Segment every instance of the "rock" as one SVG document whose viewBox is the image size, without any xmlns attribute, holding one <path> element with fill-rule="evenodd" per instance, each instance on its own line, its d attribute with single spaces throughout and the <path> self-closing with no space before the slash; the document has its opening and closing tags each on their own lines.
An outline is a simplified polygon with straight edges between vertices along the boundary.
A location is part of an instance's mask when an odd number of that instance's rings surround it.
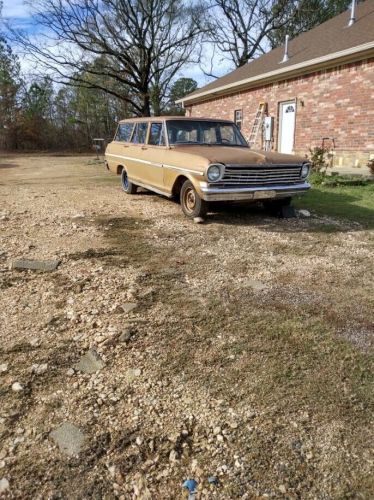
<svg viewBox="0 0 374 500">
<path fill-rule="evenodd" d="M 67 375 L 70 377 L 74 375 L 75 374 L 75 370 L 73 368 L 69 368 L 67 371 Z"/>
<path fill-rule="evenodd" d="M 126 373 L 126 378 L 128 382 L 131 382 L 136 378 L 141 375 L 141 370 L 139 369 L 128 369 Z"/>
<path fill-rule="evenodd" d="M 47 371 L 48 367 L 48 364 L 46 363 L 44 364 L 36 364 L 32 365 L 32 367 L 31 371 L 37 375 L 39 375 L 43 374 Z"/>
<path fill-rule="evenodd" d="M 119 341 L 122 342 L 127 342 L 131 340 L 132 334 L 130 329 L 125 329 L 121 334 L 119 337 Z"/>
<path fill-rule="evenodd" d="M 135 476 L 133 486 L 134 494 L 133 498 L 138 498 L 142 500 L 152 500 L 152 495 L 147 485 L 147 481 L 145 477 L 142 474 L 138 473 Z"/>
<path fill-rule="evenodd" d="M 124 313 L 128 313 L 135 309 L 138 305 L 139 304 L 130 302 L 128 303 L 122 304 L 121 307 Z"/>
<path fill-rule="evenodd" d="M 9 488 L 9 482 L 6 478 L 2 478 L 0 481 L 0 494 L 5 493 Z"/>
<path fill-rule="evenodd" d="M 79 454 L 83 447 L 86 439 L 84 435 L 78 427 L 68 422 L 65 422 L 53 431 L 50 434 L 51 439 L 57 444 L 61 452 L 69 456 L 74 456 Z"/>
<path fill-rule="evenodd" d="M 45 272 L 55 271 L 59 265 L 61 261 L 59 260 L 49 260 L 43 261 L 35 260 L 21 259 L 12 262 L 11 269 L 26 270 L 33 270 Z"/>
<path fill-rule="evenodd" d="M 16 382 L 12 384 L 12 390 L 15 392 L 19 392 L 23 390 L 23 386 L 18 382 Z"/>
<path fill-rule="evenodd" d="M 219 481 L 217 477 L 215 476 L 212 476 L 208 477 L 208 483 L 216 486 L 219 484 Z"/>
<path fill-rule="evenodd" d="M 193 223 L 199 224 L 204 223 L 204 219 L 201 217 L 194 217 L 193 221 L 195 222 Z"/>
<path fill-rule="evenodd" d="M 8 369 L 8 364 L 6 363 L 2 364 L 0 364 L 0 373 L 5 373 Z"/>
<path fill-rule="evenodd" d="M 281 493 L 285 494 L 286 492 L 286 487 L 284 485 L 280 485 L 278 488 Z"/>
<path fill-rule="evenodd" d="M 90 349 L 87 353 L 82 356 L 79 361 L 76 365 L 74 365 L 75 370 L 82 371 L 83 373 L 90 374 L 94 373 L 102 369 L 105 365 L 98 354 L 94 349 Z"/>
<path fill-rule="evenodd" d="M 298 210 L 298 215 L 303 218 L 307 218 L 311 217 L 311 213 L 307 210 L 303 209 L 299 209 L 301 210 Z"/>
</svg>

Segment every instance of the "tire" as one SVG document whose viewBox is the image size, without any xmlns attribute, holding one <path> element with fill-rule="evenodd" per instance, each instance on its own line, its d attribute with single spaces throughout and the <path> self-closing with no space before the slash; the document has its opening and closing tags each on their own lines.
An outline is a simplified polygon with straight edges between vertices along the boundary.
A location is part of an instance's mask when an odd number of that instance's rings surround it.
<svg viewBox="0 0 374 500">
<path fill-rule="evenodd" d="M 202 217 L 207 213 L 208 207 L 208 203 L 199 196 L 194 187 L 192 183 L 187 179 L 183 184 L 181 189 L 180 196 L 180 202 L 183 213 L 189 218 Z"/>
<path fill-rule="evenodd" d="M 135 194 L 137 191 L 137 186 L 131 182 L 128 178 L 127 173 L 125 169 L 122 169 L 121 174 L 121 185 L 124 192 L 125 190 L 126 194 Z"/>
</svg>

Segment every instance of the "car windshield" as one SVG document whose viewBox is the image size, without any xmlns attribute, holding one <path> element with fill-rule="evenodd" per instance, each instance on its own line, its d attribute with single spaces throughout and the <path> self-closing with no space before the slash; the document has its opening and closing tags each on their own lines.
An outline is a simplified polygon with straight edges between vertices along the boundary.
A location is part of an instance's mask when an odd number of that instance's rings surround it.
<svg viewBox="0 0 374 500">
<path fill-rule="evenodd" d="M 237 146 L 248 147 L 247 143 L 239 130 L 235 124 L 230 122 L 198 120 L 167 120 L 167 126 L 169 145 L 184 145 L 189 144 L 233 146 Z"/>
</svg>

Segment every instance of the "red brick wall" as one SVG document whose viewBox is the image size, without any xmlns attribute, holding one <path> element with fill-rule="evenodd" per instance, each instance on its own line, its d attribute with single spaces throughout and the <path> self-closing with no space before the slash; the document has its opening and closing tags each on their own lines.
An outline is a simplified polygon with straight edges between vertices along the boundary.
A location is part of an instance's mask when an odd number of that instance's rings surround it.
<svg viewBox="0 0 374 500">
<path fill-rule="evenodd" d="M 277 149 L 278 121 L 279 102 L 296 99 L 296 124 L 294 148 L 296 152 L 307 153 L 310 147 L 319 146 L 323 137 L 335 137 L 336 153 L 343 152 L 352 155 L 356 154 L 367 157 L 374 152 L 374 58 L 317 72 L 309 75 L 275 83 L 197 104 L 187 108 L 187 115 L 199 117 L 209 117 L 234 119 L 234 109 L 243 109 L 243 133 L 247 137 L 250 133 L 259 102 L 264 101 L 268 103 L 268 113 L 275 118 L 275 125 L 273 149 Z M 256 146 L 260 147 L 259 140 Z"/>
</svg>

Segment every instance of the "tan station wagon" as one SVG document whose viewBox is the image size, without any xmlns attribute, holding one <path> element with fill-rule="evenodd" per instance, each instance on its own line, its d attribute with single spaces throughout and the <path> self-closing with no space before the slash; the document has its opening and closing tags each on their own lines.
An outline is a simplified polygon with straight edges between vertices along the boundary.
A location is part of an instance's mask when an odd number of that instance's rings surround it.
<svg viewBox="0 0 374 500">
<path fill-rule="evenodd" d="M 183 212 L 189 217 L 203 216 L 207 212 L 210 201 L 234 201 L 238 200 L 261 201 L 278 206 L 289 204 L 293 195 L 305 192 L 311 187 L 307 180 L 310 165 L 303 158 L 277 153 L 251 150 L 237 126 L 233 122 L 225 120 L 178 117 L 129 118 L 120 122 L 114 140 L 108 144 L 105 155 L 107 169 L 120 175 L 123 189 L 128 194 L 135 194 L 139 186 L 169 197 L 179 197 Z"/>
</svg>

